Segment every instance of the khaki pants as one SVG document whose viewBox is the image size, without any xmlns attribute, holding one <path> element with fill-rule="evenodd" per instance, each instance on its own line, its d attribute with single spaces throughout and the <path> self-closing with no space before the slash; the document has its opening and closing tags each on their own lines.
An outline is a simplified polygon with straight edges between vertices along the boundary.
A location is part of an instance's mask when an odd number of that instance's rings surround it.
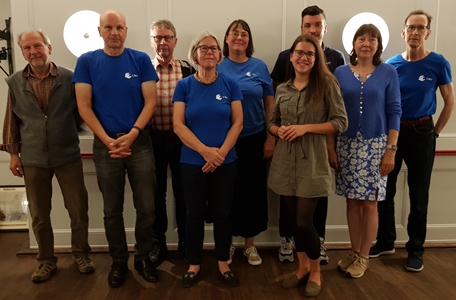
<svg viewBox="0 0 456 300">
<path fill-rule="evenodd" d="M 82 163 L 81 158 L 75 162 L 70 163 L 54 168 L 41 168 L 24 166 L 24 178 L 27 198 L 32 220 L 32 226 L 38 245 L 39 251 L 37 257 L 38 262 L 57 262 L 57 258 L 54 253 L 54 239 L 50 216 L 52 205 L 52 179 L 55 174 L 63 196 L 65 207 L 67 209 L 71 222 L 71 232 L 72 230 L 71 245 L 73 255 L 77 256 L 86 255 L 90 250 L 88 243 L 88 194 L 84 183 Z"/>
</svg>

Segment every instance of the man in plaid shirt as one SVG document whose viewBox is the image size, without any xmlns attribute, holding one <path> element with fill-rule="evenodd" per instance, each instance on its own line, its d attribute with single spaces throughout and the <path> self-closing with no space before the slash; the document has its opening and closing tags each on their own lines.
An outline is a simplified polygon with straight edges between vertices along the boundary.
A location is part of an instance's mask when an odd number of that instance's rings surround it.
<svg viewBox="0 0 456 300">
<path fill-rule="evenodd" d="M 158 266 L 165 260 L 168 253 L 166 242 L 166 234 L 168 223 L 166 206 L 167 176 L 168 165 L 170 166 L 175 207 L 179 241 L 178 246 L 178 251 L 183 257 L 185 253 L 185 223 L 186 209 L 180 171 L 180 159 L 182 143 L 178 136 L 174 133 L 172 124 L 173 108 L 172 99 L 178 80 L 195 73 L 195 69 L 185 61 L 172 58 L 177 41 L 175 26 L 168 20 L 157 20 L 152 23 L 150 28 L 151 38 L 151 45 L 156 54 L 152 62 L 160 79 L 157 83 L 157 104 L 155 113 L 152 119 L 152 129 L 151 134 L 154 147 L 157 186 L 155 200 L 155 208 L 156 218 L 154 224 L 154 248 L 150 256 L 154 265 Z"/>
</svg>

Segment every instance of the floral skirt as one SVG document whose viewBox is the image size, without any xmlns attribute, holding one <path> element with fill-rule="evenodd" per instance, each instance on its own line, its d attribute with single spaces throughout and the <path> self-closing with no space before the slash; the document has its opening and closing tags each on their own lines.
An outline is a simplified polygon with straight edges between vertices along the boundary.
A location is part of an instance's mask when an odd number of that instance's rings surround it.
<svg viewBox="0 0 456 300">
<path fill-rule="evenodd" d="M 367 140 L 363 139 L 361 132 L 358 132 L 356 138 L 351 138 L 339 135 L 337 138 L 337 143 L 336 152 L 338 156 L 340 167 L 340 171 L 336 172 L 336 194 L 350 199 L 361 200 L 376 200 L 380 201 L 385 200 L 387 176 L 381 176 L 380 171 L 380 167 L 387 143 L 387 135 L 384 134 L 378 137 Z"/>
</svg>

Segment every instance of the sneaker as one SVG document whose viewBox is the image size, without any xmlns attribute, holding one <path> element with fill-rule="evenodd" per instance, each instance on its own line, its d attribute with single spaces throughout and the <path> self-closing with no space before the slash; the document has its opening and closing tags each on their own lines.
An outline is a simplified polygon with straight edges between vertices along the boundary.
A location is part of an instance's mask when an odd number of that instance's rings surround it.
<svg viewBox="0 0 456 300">
<path fill-rule="evenodd" d="M 422 271 L 424 267 L 423 262 L 423 260 L 422 256 L 414 255 L 409 255 L 407 259 L 406 270 L 413 272 L 418 272 Z"/>
<path fill-rule="evenodd" d="M 244 255 L 247 257 L 249 265 L 260 265 L 262 262 L 262 260 L 258 253 L 256 248 L 255 246 L 251 246 L 243 251 Z"/>
<path fill-rule="evenodd" d="M 232 263 L 232 259 L 234 255 L 236 249 L 232 244 L 230 247 L 229 258 L 228 262 L 227 260 L 228 265 Z"/>
<path fill-rule="evenodd" d="M 56 269 L 57 268 L 55 263 L 49 262 L 45 262 L 47 263 L 41 263 L 32 275 L 32 276 L 31 280 L 35 283 L 40 283 L 45 281 L 48 280 L 51 275 Z"/>
<path fill-rule="evenodd" d="M 95 266 L 94 264 L 88 256 L 81 256 L 79 257 L 73 256 L 73 260 L 77 265 L 78 269 L 81 273 L 86 274 L 93 273 L 95 270 Z"/>
<path fill-rule="evenodd" d="M 329 263 L 329 258 L 326 252 L 327 250 L 324 244 L 325 239 L 321 237 L 320 238 L 320 264 L 324 264 L 325 265 Z"/>
<path fill-rule="evenodd" d="M 349 276 L 353 278 L 358 278 L 362 277 L 369 267 L 369 259 L 370 258 L 359 255 L 358 254 L 358 258 L 346 269 L 346 273 L 348 277 Z"/>
<path fill-rule="evenodd" d="M 348 255 L 343 259 L 338 262 L 338 269 L 345 272 L 351 264 L 352 265 L 358 258 L 358 253 L 350 249 Z"/>
<path fill-rule="evenodd" d="M 370 258 L 376 258 L 382 255 L 390 255 L 395 253 L 395 248 L 386 249 L 377 244 L 376 244 L 370 248 L 369 255 Z"/>
<path fill-rule="evenodd" d="M 281 244 L 279 250 L 279 255 L 278 253 L 279 259 L 282 263 L 283 262 L 287 260 L 290 262 L 293 262 L 294 260 L 293 247 L 294 242 L 290 238 L 282 237 L 281 240 Z"/>
</svg>

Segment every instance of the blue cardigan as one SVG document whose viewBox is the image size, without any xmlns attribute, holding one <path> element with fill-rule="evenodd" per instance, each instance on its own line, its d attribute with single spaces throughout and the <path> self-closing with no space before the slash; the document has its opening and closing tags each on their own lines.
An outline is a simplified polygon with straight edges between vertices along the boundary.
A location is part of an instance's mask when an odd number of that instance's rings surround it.
<svg viewBox="0 0 456 300">
<path fill-rule="evenodd" d="M 355 138 L 358 131 L 360 131 L 364 139 L 369 139 L 381 136 L 383 134 L 388 134 L 388 130 L 392 129 L 399 130 L 400 126 L 401 108 L 401 102 L 398 75 L 394 67 L 388 64 L 381 63 L 364 83 L 358 80 L 348 65 L 341 66 L 337 68 L 334 74 L 339 81 L 348 117 L 349 123 L 348 130 L 342 134 L 351 138 Z"/>
</svg>

